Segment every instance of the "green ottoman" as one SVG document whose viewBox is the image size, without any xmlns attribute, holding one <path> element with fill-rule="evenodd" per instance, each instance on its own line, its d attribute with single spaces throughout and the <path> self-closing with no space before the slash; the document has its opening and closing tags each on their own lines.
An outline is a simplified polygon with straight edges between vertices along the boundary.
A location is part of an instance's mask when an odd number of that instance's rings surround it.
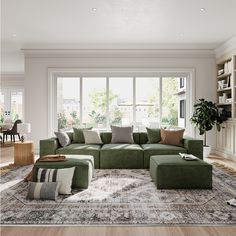
<svg viewBox="0 0 236 236">
<path fill-rule="evenodd" d="M 190 161 L 183 160 L 179 155 L 158 155 L 150 157 L 150 174 L 152 179 L 155 183 L 158 189 L 212 189 L 212 165 L 209 164 L 199 159 L 198 160 Z"/>
<path fill-rule="evenodd" d="M 37 181 L 37 173 L 39 168 L 56 169 L 67 168 L 76 166 L 75 170 L 72 183 L 72 187 L 81 189 L 88 188 L 92 178 L 94 169 L 94 161 L 93 156 L 87 155 L 66 155 L 66 161 L 52 162 L 37 162 L 34 164 L 33 173 L 33 181 Z"/>
</svg>

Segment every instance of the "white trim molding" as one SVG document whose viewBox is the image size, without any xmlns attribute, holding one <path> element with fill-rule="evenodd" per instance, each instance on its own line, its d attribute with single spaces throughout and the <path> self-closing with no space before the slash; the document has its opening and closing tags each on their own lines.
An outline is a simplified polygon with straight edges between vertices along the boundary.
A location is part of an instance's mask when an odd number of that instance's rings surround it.
<svg viewBox="0 0 236 236">
<path fill-rule="evenodd" d="M 23 52 L 26 58 L 85 58 L 124 58 L 122 57 L 129 58 L 214 58 L 215 56 L 214 50 L 208 49 L 21 49 Z"/>
<path fill-rule="evenodd" d="M 70 76 L 85 77 L 105 77 L 105 78 L 113 76 L 115 77 L 119 76 L 124 77 L 130 76 L 135 77 L 162 77 L 171 76 L 182 77 L 186 77 L 189 81 L 187 89 L 187 102 L 189 103 L 186 107 L 186 120 L 189 120 L 193 112 L 193 105 L 195 101 L 196 86 L 195 85 L 195 68 L 48 68 L 48 130 L 48 137 L 52 136 L 54 130 L 56 129 L 55 124 L 57 123 L 55 119 L 57 101 L 56 100 L 56 81 L 57 77 L 66 77 Z M 188 135 L 195 136 L 195 131 L 188 121 L 186 125 L 186 130 L 188 131 Z"/>
<path fill-rule="evenodd" d="M 216 58 L 219 58 L 225 55 L 231 53 L 235 53 L 236 55 L 236 36 L 234 36 L 234 37 L 225 42 L 215 49 L 215 52 Z"/>
</svg>

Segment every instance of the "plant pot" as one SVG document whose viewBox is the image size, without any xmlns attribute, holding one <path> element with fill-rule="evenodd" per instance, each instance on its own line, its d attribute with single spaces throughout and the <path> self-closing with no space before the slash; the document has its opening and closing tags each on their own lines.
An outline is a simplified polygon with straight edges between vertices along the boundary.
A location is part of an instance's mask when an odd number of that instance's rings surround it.
<svg viewBox="0 0 236 236">
<path fill-rule="evenodd" d="M 211 151 L 211 147 L 209 146 L 204 146 L 203 149 L 203 157 L 205 158 L 209 157 Z"/>
</svg>

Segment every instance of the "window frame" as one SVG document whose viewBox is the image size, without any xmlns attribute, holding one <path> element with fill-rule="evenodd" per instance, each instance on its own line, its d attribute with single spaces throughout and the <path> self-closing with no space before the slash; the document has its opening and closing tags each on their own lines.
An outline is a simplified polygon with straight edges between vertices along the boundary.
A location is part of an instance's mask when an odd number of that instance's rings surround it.
<svg viewBox="0 0 236 236">
<path fill-rule="evenodd" d="M 82 101 L 83 93 L 83 77 L 106 77 L 107 101 L 109 97 L 109 77 L 133 77 L 133 116 L 134 122 L 136 119 L 135 113 L 136 103 L 136 77 L 149 77 L 160 78 L 160 88 L 162 88 L 162 77 L 185 77 L 186 93 L 186 120 L 190 120 L 190 116 L 193 112 L 193 103 L 195 99 L 195 68 L 163 69 L 152 69 L 148 68 L 144 69 L 140 69 L 136 68 L 132 69 L 122 68 L 118 69 L 104 68 L 100 69 L 74 68 L 49 68 L 48 71 L 48 136 L 50 137 L 56 129 L 57 125 L 57 77 L 75 77 L 80 78 L 80 119 L 82 122 L 82 109 L 83 99 Z M 194 127 L 190 126 L 189 122 L 186 122 L 186 133 L 189 135 L 195 135 Z M 162 106 L 160 106 L 160 122 L 162 118 Z M 109 113 L 109 105 L 107 102 L 107 106 L 106 110 L 108 116 Z M 162 93 L 162 89 L 160 89 L 160 103 L 161 105 Z M 107 121 L 106 129 L 109 129 L 109 125 Z"/>
<path fill-rule="evenodd" d="M 179 108 L 180 106 L 179 113 L 179 118 L 184 119 L 185 119 L 186 113 L 186 107 L 185 109 L 186 103 L 186 99 L 184 98 L 185 99 L 180 99 L 179 102 Z"/>
</svg>

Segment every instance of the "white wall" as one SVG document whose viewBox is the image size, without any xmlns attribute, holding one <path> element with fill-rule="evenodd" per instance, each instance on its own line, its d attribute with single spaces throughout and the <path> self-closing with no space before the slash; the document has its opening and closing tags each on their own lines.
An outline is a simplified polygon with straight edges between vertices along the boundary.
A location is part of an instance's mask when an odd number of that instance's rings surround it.
<svg viewBox="0 0 236 236">
<path fill-rule="evenodd" d="M 49 67 L 60 68 L 60 67 L 67 68 L 138 68 L 194 68 L 196 73 L 196 85 L 195 89 L 196 99 L 203 98 L 210 100 L 215 101 L 216 97 L 216 84 L 215 80 L 216 76 L 215 63 L 215 57 L 213 51 L 206 50 L 202 51 L 197 50 L 195 51 L 184 50 L 176 51 L 156 51 L 152 50 L 145 52 L 142 50 L 134 53 L 134 51 L 114 51 L 114 54 L 110 51 L 91 52 L 91 50 L 87 52 L 85 51 L 76 51 L 67 52 L 69 51 L 31 50 L 25 50 L 25 120 L 32 124 L 32 133 L 30 137 L 38 148 L 39 140 L 47 138 L 48 98 L 48 76 L 47 71 Z M 208 133 L 208 143 L 214 148 L 216 143 L 215 134 L 215 130 Z"/>
</svg>

